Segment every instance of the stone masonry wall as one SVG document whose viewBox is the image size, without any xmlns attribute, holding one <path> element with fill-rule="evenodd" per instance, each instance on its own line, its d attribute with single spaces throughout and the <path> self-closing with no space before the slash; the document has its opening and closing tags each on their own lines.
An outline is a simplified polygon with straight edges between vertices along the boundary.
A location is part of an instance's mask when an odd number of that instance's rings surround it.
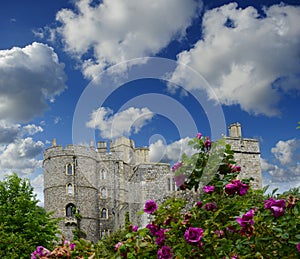
<svg viewBox="0 0 300 259">
<path fill-rule="evenodd" d="M 72 239 L 74 230 L 76 226 L 76 220 L 66 217 L 66 206 L 73 203 L 83 216 L 79 226 L 87 235 L 87 239 L 95 242 L 104 235 L 111 233 L 125 224 L 125 213 L 129 211 L 129 216 L 132 223 L 141 227 L 146 225 L 150 219 L 144 214 L 139 216 L 137 212 L 142 210 L 146 200 L 152 199 L 160 203 L 164 197 L 172 195 L 176 188 L 173 181 L 173 174 L 170 170 L 170 165 L 165 163 L 149 163 L 148 148 L 135 148 L 132 140 L 122 138 L 111 145 L 110 154 L 106 149 L 106 143 L 98 143 L 98 148 L 82 146 L 67 145 L 65 149 L 55 144 L 44 151 L 44 202 L 46 211 L 54 211 L 53 217 L 64 219 L 58 224 L 66 238 Z M 254 188 L 261 188 L 261 175 L 259 142 L 254 139 L 241 138 L 240 124 L 235 124 L 229 129 L 232 136 L 226 137 L 226 142 L 232 146 L 237 164 L 242 167 L 240 178 L 251 177 L 255 178 Z M 68 165 L 71 165 L 72 174 L 68 174 Z M 102 214 L 104 208 L 106 213 Z"/>
<path fill-rule="evenodd" d="M 97 199 L 98 193 L 95 168 L 96 168 L 96 161 L 92 150 L 85 147 L 79 147 L 73 148 L 70 145 L 63 149 L 59 146 L 55 146 L 46 150 L 44 154 L 44 188 L 45 210 L 54 212 L 53 217 L 58 218 L 64 218 L 60 224 L 60 227 L 67 239 L 73 239 L 73 231 L 77 222 L 74 216 L 72 217 L 66 217 L 66 208 L 72 204 L 79 210 L 82 216 L 81 227 L 82 231 L 86 232 L 88 240 L 98 241 L 99 236 Z M 72 170 L 68 174 L 68 166 L 71 166 Z"/>
<path fill-rule="evenodd" d="M 133 190 L 130 194 L 129 200 L 133 202 L 132 203 L 130 213 L 130 219 L 135 223 L 141 226 L 145 226 L 147 222 L 146 215 L 138 216 L 135 212 L 142 210 L 145 201 L 151 199 L 157 201 L 167 194 L 167 184 L 166 186 L 167 178 L 170 173 L 170 165 L 163 163 L 148 163 L 146 164 L 141 164 L 136 167 L 135 172 L 130 182 L 132 186 L 131 190 Z M 136 198 L 133 197 L 138 197 L 138 199 Z"/>
<path fill-rule="evenodd" d="M 259 143 L 258 140 L 246 138 L 238 138 L 226 137 L 226 143 L 230 144 L 232 149 L 234 152 L 234 157 L 238 165 L 240 165 L 242 169 L 241 173 L 239 178 L 246 178 L 253 177 L 254 181 L 252 183 L 254 189 L 262 188 L 262 178 L 261 174 L 260 155 Z"/>
</svg>

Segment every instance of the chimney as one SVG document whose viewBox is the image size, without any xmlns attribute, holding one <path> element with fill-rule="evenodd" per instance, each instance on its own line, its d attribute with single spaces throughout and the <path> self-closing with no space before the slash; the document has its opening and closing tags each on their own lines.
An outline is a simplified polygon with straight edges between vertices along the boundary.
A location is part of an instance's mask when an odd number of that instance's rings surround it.
<svg viewBox="0 0 300 259">
<path fill-rule="evenodd" d="M 237 138 L 241 138 L 242 136 L 241 128 L 241 124 L 237 122 L 238 123 L 234 123 L 229 126 L 229 137 Z"/>
<path fill-rule="evenodd" d="M 98 153 L 103 154 L 105 154 L 107 151 L 107 146 L 105 141 L 100 141 L 98 142 L 97 143 L 97 149 Z"/>
<path fill-rule="evenodd" d="M 114 149 L 114 145 L 112 140 L 110 140 L 110 152 L 114 152 L 115 150 Z"/>
</svg>

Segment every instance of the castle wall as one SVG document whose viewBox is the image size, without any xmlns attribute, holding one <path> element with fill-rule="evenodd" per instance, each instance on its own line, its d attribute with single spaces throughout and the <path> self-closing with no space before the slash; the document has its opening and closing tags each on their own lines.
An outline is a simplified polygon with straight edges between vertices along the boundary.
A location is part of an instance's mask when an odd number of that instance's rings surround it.
<svg viewBox="0 0 300 259">
<path fill-rule="evenodd" d="M 242 137 L 241 126 L 238 122 L 229 126 L 229 135 L 226 139 L 226 143 L 231 145 L 231 148 L 234 152 L 234 157 L 236 161 L 237 165 L 241 166 L 242 170 L 239 176 L 240 179 L 253 177 L 254 179 L 252 183 L 253 188 L 258 189 L 262 188 L 262 180 L 260 160 L 260 154 L 259 141 L 255 139 L 245 138 Z"/>
<path fill-rule="evenodd" d="M 135 148 L 134 153 L 134 163 L 136 164 L 143 163 L 147 163 L 149 160 L 149 148 L 141 147 L 139 148 Z"/>
<path fill-rule="evenodd" d="M 130 201 L 129 207 L 130 219 L 134 224 L 141 226 L 145 226 L 148 220 L 146 215 L 137 215 L 136 212 L 143 210 L 143 208 L 145 201 L 151 199 L 159 202 L 160 199 L 168 193 L 167 188 L 167 179 L 170 174 L 170 165 L 163 163 L 143 163 L 145 164 L 140 164 L 135 167 L 134 172 L 130 180 L 131 191 L 128 197 Z"/>
<path fill-rule="evenodd" d="M 108 153 L 106 142 L 97 142 L 97 148 L 83 146 L 67 145 L 64 149 L 53 141 L 53 146 L 44 151 L 44 202 L 46 211 L 54 211 L 53 217 L 64 219 L 58 224 L 66 238 L 72 240 L 77 221 L 74 217 L 67 216 L 67 206 L 73 204 L 79 211 L 82 216 L 80 227 L 87 235 L 87 239 L 96 242 L 100 238 L 125 225 L 125 214 L 129 211 L 129 217 L 132 223 L 141 227 L 146 225 L 150 219 L 146 214 L 138 215 L 137 211 L 142 211 L 146 200 L 153 199 L 159 204 L 163 202 L 163 198 L 173 193 L 176 189 L 169 163 L 149 163 L 149 149 L 145 147 L 134 148 L 134 142 L 123 137 L 110 144 L 110 153 Z M 261 175 L 259 142 L 254 139 L 242 138 L 240 123 L 230 125 L 229 136 L 225 138 L 227 143 L 231 145 L 237 164 L 243 168 L 239 178 L 250 177 L 255 178 L 254 188 L 261 188 Z"/>
</svg>

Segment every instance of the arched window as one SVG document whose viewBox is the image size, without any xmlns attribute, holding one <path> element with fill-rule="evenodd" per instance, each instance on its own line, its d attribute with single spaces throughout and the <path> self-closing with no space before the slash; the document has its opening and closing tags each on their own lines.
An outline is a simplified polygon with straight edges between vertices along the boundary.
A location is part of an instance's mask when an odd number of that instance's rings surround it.
<svg viewBox="0 0 300 259">
<path fill-rule="evenodd" d="M 107 177 L 107 173 L 105 169 L 102 169 L 101 172 L 101 179 L 106 179 Z"/>
<path fill-rule="evenodd" d="M 101 212 L 101 218 L 107 218 L 107 209 L 103 208 Z"/>
<path fill-rule="evenodd" d="M 72 175 L 74 171 L 73 169 L 73 165 L 69 163 L 69 164 L 66 165 L 66 174 L 68 175 Z"/>
<path fill-rule="evenodd" d="M 102 188 L 101 191 L 101 198 L 106 199 L 107 197 L 107 192 L 106 188 Z"/>
<path fill-rule="evenodd" d="M 74 217 L 74 212 L 76 209 L 75 205 L 71 203 L 67 205 L 66 208 L 66 217 Z"/>
<path fill-rule="evenodd" d="M 73 186 L 70 182 L 67 186 L 67 194 L 71 196 L 72 194 L 73 196 Z"/>
</svg>

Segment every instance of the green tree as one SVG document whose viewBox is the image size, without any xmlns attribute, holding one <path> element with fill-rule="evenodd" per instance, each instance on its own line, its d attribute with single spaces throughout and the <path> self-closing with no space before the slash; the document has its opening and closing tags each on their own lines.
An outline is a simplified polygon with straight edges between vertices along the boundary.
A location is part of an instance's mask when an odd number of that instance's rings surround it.
<svg viewBox="0 0 300 259">
<path fill-rule="evenodd" d="M 7 176 L 0 183 L 0 258 L 30 258 L 30 254 L 39 246 L 52 247 L 58 231 L 57 222 L 56 220 L 51 219 L 51 214 L 47 213 L 43 208 L 37 205 L 39 201 L 33 191 L 33 188 L 30 184 L 29 180 L 20 178 L 15 172 L 14 174 Z"/>
</svg>

